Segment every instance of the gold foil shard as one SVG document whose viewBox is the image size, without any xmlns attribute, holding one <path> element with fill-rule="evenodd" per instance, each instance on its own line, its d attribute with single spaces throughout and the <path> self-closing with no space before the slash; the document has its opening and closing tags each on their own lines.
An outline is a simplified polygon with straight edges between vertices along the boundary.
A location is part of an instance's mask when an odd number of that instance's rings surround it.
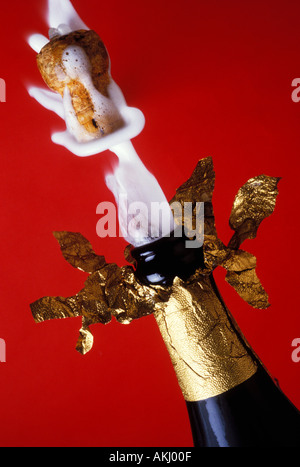
<svg viewBox="0 0 300 467">
<path fill-rule="evenodd" d="M 270 306 L 267 293 L 262 286 L 260 281 L 254 269 L 242 271 L 237 272 L 235 271 L 228 271 L 226 277 L 226 281 L 233 287 L 243 300 L 247 302 L 251 306 L 258 309 L 265 309 Z"/>
<path fill-rule="evenodd" d="M 154 288 L 148 287 L 141 284 L 136 280 L 133 268 L 128 266 L 121 268 L 108 278 L 106 286 L 106 295 L 110 309 L 118 321 L 124 324 L 127 324 L 134 320 L 153 313 L 154 307 L 158 299 L 157 294 Z"/>
<path fill-rule="evenodd" d="M 77 297 L 71 297 L 67 298 L 61 297 L 45 297 L 31 304 L 31 309 L 35 322 L 40 323 L 48 320 L 57 319 L 63 319 L 73 317 L 77 317 L 81 315 L 80 305 L 78 302 Z"/>
<path fill-rule="evenodd" d="M 74 268 L 77 268 L 85 272 L 92 273 L 98 270 L 103 267 L 106 263 L 104 256 L 100 256 L 95 253 L 90 243 L 83 235 L 79 233 L 69 232 L 54 232 L 53 235 L 57 240 L 60 246 L 63 255 L 66 261 L 70 263 Z"/>
<path fill-rule="evenodd" d="M 89 324 L 94 324 L 99 323 L 106 324 L 111 321 L 111 313 L 108 306 L 105 294 L 104 287 L 100 274 L 97 272 L 95 272 L 86 280 L 84 289 L 78 293 L 77 297 L 79 302 L 81 306 L 81 314 Z"/>
<path fill-rule="evenodd" d="M 258 309 L 265 309 L 269 307 L 268 296 L 261 284 L 255 270 L 256 266 L 256 258 L 251 254 L 242 250 L 234 250 L 223 264 L 223 267 L 227 270 L 226 281 L 233 287 L 243 300 L 247 302 L 251 306 Z"/>
<path fill-rule="evenodd" d="M 239 250 L 231 250 L 226 259 L 222 265 L 227 271 L 226 280 L 236 291 L 242 299 L 254 308 L 261 309 L 267 309 L 270 305 L 268 300 L 268 296 L 261 283 L 256 273 L 256 258 L 249 253 Z"/>
<path fill-rule="evenodd" d="M 112 316 L 105 297 L 103 280 L 101 274 L 97 271 L 89 276 L 85 283 L 85 286 L 76 296 L 67 298 L 59 297 L 45 297 L 31 304 L 31 310 L 34 318 L 37 323 L 54 319 L 64 319 L 74 317 L 82 317 L 82 327 L 76 349 L 83 354 L 91 350 L 93 343 L 92 335 L 88 327 L 92 324 L 106 324 L 110 322 Z"/>
<path fill-rule="evenodd" d="M 181 203 L 188 202 L 211 202 L 214 189 L 215 177 L 212 158 L 208 157 L 199 161 L 190 178 L 177 189 L 174 197 L 171 202 L 176 201 L 180 201 Z"/>
<path fill-rule="evenodd" d="M 182 208 L 181 211 L 174 209 L 175 219 L 175 224 L 184 226 L 187 219 L 182 216 L 182 211 L 184 207 L 184 203 L 189 202 L 194 203 L 192 225 L 188 225 L 188 230 L 195 229 L 196 225 L 195 220 L 197 203 L 204 203 L 204 241 L 203 246 L 205 267 L 204 273 L 212 272 L 216 267 L 220 265 L 227 254 L 225 247 L 218 237 L 215 224 L 215 220 L 212 202 L 215 180 L 215 175 L 212 158 L 208 157 L 199 161 L 190 178 L 176 190 L 176 194 L 170 203 L 171 207 L 175 203 L 180 203 Z M 196 233 L 200 235 L 201 231 Z"/>
<path fill-rule="evenodd" d="M 238 192 L 235 198 L 230 218 L 230 226 L 235 232 L 227 248 L 218 237 L 216 229 L 212 201 L 215 178 L 212 157 L 199 161 L 189 180 L 178 189 L 171 203 L 178 200 L 182 205 L 187 201 L 195 203 L 205 201 L 204 228 L 204 260 L 206 268 L 201 273 L 206 274 L 212 272 L 216 267 L 221 266 L 227 269 L 226 281 L 235 289 L 242 299 L 255 308 L 264 309 L 269 306 L 268 296 L 261 284 L 255 271 L 256 263 L 256 258 L 248 253 L 239 250 L 241 243 L 247 238 L 251 239 L 256 237 L 258 227 L 262 221 L 273 213 L 275 207 L 278 190 L 277 186 L 280 179 L 263 175 L 250 179 Z"/>
<path fill-rule="evenodd" d="M 76 345 L 76 350 L 83 355 L 87 353 L 91 350 L 93 346 L 94 340 L 92 333 L 90 331 L 89 327 L 84 327 L 80 329 L 79 334 L 79 338 Z"/>
<path fill-rule="evenodd" d="M 256 257 L 249 253 L 242 250 L 233 250 L 225 259 L 222 264 L 225 269 L 229 271 L 239 272 L 255 268 L 257 263 Z"/>
<path fill-rule="evenodd" d="M 236 196 L 234 202 L 229 222 L 230 226 L 235 232 L 229 246 L 236 249 L 241 245 L 244 240 L 248 239 L 252 239 L 256 237 L 258 227 L 262 221 L 273 213 L 275 207 L 278 190 L 277 185 L 281 178 L 270 177 L 265 175 L 261 175 L 251 179 L 241 187 Z"/>
<path fill-rule="evenodd" d="M 206 269 L 203 270 L 203 273 L 207 271 L 208 273 L 212 273 L 217 267 L 222 265 L 228 259 L 229 251 L 225 246 L 216 236 L 212 235 L 205 235 L 203 249 L 204 247 L 204 258 Z"/>
<path fill-rule="evenodd" d="M 182 185 L 177 189 L 174 198 L 170 201 L 171 207 L 173 203 L 179 202 L 183 208 L 185 203 L 189 202 L 196 206 L 196 203 L 205 203 L 204 208 L 205 235 L 211 235 L 216 236 L 215 221 L 212 206 L 212 199 L 215 180 L 215 176 L 212 158 L 208 157 L 199 161 L 190 178 Z M 183 225 L 184 220 L 180 211 L 178 218 L 175 211 L 175 222 L 179 225 Z"/>
</svg>

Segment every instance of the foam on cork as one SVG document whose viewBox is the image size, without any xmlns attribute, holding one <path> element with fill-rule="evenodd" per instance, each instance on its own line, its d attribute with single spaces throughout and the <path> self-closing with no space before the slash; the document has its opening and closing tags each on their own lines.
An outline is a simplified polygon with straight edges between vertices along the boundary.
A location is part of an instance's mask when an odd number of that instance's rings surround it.
<svg viewBox="0 0 300 467">
<path fill-rule="evenodd" d="M 63 99 L 65 118 L 68 130 L 75 137 L 78 142 L 86 142 L 103 137 L 114 132 L 123 126 L 124 122 L 115 104 L 109 94 L 109 86 L 111 82 L 109 56 L 103 43 L 97 34 L 90 30 L 79 30 L 61 36 L 54 34 L 50 42 L 43 47 L 37 57 L 38 67 L 44 80 L 50 89 L 60 94 Z"/>
</svg>

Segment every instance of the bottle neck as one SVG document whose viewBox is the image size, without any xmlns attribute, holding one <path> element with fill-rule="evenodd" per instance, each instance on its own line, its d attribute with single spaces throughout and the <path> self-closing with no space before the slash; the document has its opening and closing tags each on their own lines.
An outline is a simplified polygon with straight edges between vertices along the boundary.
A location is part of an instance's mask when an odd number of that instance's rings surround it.
<svg viewBox="0 0 300 467">
<path fill-rule="evenodd" d="M 172 285 L 174 278 L 178 277 L 183 280 L 186 280 L 193 275 L 198 268 L 204 268 L 204 260 L 203 247 L 195 248 L 187 248 L 186 243 L 189 239 L 180 232 L 176 231 L 171 233 L 169 237 L 164 237 L 156 241 L 141 247 L 135 248 L 131 251 L 131 256 L 136 260 L 136 276 L 144 285 L 159 285 L 168 286 Z"/>
<path fill-rule="evenodd" d="M 143 284 L 153 286 L 166 286 L 166 295 L 162 294 L 162 302 L 156 307 L 154 315 L 169 353 L 184 397 L 186 401 L 198 401 L 221 394 L 249 379 L 257 370 L 257 365 L 242 337 L 238 332 L 226 307 L 220 298 L 210 273 L 205 273 L 203 248 L 193 249 L 186 248 L 185 238 L 172 236 L 131 251 L 131 256 L 136 260 L 136 276 Z"/>
</svg>

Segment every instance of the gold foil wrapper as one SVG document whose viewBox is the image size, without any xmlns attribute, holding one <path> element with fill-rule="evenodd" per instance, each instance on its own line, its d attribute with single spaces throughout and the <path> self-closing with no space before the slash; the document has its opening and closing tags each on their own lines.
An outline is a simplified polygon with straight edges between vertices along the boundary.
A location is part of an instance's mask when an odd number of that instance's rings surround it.
<svg viewBox="0 0 300 467">
<path fill-rule="evenodd" d="M 82 355 L 91 350 L 93 345 L 93 337 L 90 326 L 98 323 L 108 324 L 114 316 L 122 325 L 150 314 L 154 314 L 172 361 L 184 398 L 189 401 L 205 399 L 225 392 L 251 377 L 257 370 L 257 360 L 222 300 L 215 286 L 212 275 L 215 268 L 222 265 L 227 271 L 226 280 L 248 304 L 255 308 L 265 309 L 269 306 L 268 297 L 256 274 L 256 257 L 238 248 L 246 238 L 255 238 L 259 224 L 274 211 L 279 178 L 260 176 L 248 181 L 239 191 L 235 199 L 229 223 L 234 233 L 227 247 L 217 236 L 212 200 L 215 180 L 212 158 L 207 158 L 199 161 L 190 179 L 179 188 L 171 202 L 192 202 L 195 207 L 197 202 L 205 202 L 204 258 L 205 268 L 199 268 L 189 280 L 184 282 L 176 276 L 172 286 L 168 287 L 143 285 L 136 279 L 130 245 L 125 250 L 125 258 L 131 265 L 122 267 L 106 263 L 105 258 L 96 254 L 91 245 L 80 233 L 58 232 L 54 234 L 60 245 L 64 257 L 72 266 L 90 274 L 82 290 L 75 297 L 45 297 L 30 305 L 36 323 L 48 320 L 82 316 L 82 323 L 76 348 Z M 192 218 L 190 227 L 194 228 L 196 224 Z"/>
<path fill-rule="evenodd" d="M 256 365 L 234 328 L 226 311 L 214 293 L 209 276 L 191 282 L 185 283 L 176 277 L 170 298 L 165 306 L 159 306 L 160 310 L 155 313 L 155 317 L 168 350 L 185 400 L 190 401 L 195 401 L 208 398 L 223 393 L 250 378 L 258 370 Z"/>
</svg>

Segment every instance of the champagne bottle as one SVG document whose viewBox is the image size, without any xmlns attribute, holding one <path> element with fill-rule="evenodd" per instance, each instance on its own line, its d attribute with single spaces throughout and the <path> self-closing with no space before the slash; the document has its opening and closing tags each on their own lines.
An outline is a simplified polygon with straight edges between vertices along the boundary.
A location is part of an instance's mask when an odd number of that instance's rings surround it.
<svg viewBox="0 0 300 467">
<path fill-rule="evenodd" d="M 165 237 L 147 245 L 132 250 L 131 254 L 136 262 L 136 276 L 143 284 L 167 287 L 173 287 L 173 299 L 169 308 L 154 314 L 170 355 L 174 368 L 186 402 L 195 447 L 284 447 L 300 445 L 300 413 L 283 393 L 250 347 L 228 310 L 217 288 L 212 274 L 205 274 L 203 248 L 186 249 L 185 237 L 176 237 L 173 232 L 170 237 Z M 193 275 L 198 268 L 203 272 L 194 280 Z"/>
<path fill-rule="evenodd" d="M 267 373 L 263 367 L 259 365 L 256 374 L 243 383 L 220 395 L 200 401 L 186 402 L 194 441 L 195 447 L 295 447 L 300 446 L 300 418 L 298 410 L 294 407 Z"/>
</svg>

